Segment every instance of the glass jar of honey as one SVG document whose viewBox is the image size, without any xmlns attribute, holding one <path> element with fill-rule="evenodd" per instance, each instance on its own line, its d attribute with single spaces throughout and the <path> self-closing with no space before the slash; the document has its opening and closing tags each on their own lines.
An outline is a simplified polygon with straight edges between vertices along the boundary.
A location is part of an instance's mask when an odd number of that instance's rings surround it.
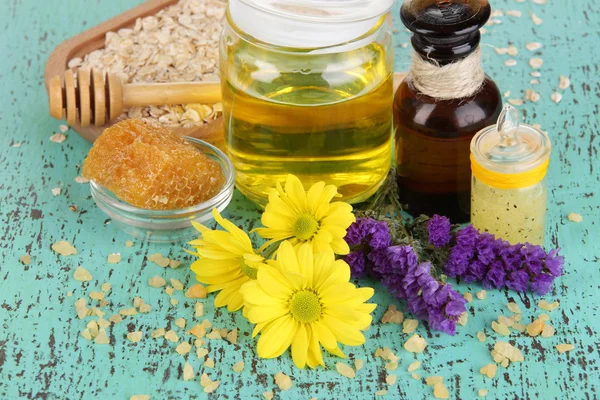
<svg viewBox="0 0 600 400">
<path fill-rule="evenodd" d="M 472 138 L 478 131 L 495 122 L 502 108 L 502 99 L 498 88 L 491 78 L 485 75 L 481 64 L 480 29 L 490 17 L 491 9 L 488 0 L 406 0 L 402 6 L 400 15 L 403 23 L 412 33 L 411 41 L 414 51 L 410 73 L 400 85 L 394 98 L 394 124 L 396 139 L 397 178 L 400 200 L 413 216 L 440 214 L 448 217 L 455 223 L 467 222 L 469 218 L 470 182 L 469 145 Z"/>
<path fill-rule="evenodd" d="M 253 201 L 261 205 L 266 204 L 269 190 L 289 174 L 297 175 L 306 187 L 320 181 L 336 185 L 344 200 L 350 202 L 363 201 L 376 191 L 387 175 L 390 167 L 392 144 L 393 52 L 391 29 L 385 17 L 394 0 L 349 0 L 333 2 L 322 0 L 230 0 L 220 44 L 220 74 L 222 89 L 226 148 L 236 170 L 238 189 Z"/>
<path fill-rule="evenodd" d="M 471 143 L 472 186 L 471 191 L 471 221 L 474 227 L 481 231 L 489 232 L 513 244 L 528 242 L 537 245 L 543 245 L 544 239 L 547 198 L 547 185 L 546 178 L 551 150 L 550 140 L 545 133 L 531 126 L 519 123 L 518 113 L 512 106 L 506 105 L 496 125 L 488 127 L 477 133 Z"/>
</svg>

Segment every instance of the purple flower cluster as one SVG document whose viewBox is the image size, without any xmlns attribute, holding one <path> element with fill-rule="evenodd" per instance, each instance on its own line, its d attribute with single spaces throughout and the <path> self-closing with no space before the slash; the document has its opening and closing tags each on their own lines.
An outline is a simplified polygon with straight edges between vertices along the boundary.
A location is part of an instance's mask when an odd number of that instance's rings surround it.
<svg viewBox="0 0 600 400">
<path fill-rule="evenodd" d="M 427 262 L 418 264 L 418 257 L 411 246 L 393 246 L 384 250 L 386 262 L 383 255 L 377 257 L 377 264 L 374 263 L 373 270 L 381 277 L 381 281 L 395 297 L 406 300 L 407 304 L 407 309 L 418 317 L 427 321 L 431 328 L 452 335 L 456 333 L 456 322 L 466 310 L 465 304 L 466 300 L 448 284 L 438 281 L 430 275 L 431 264 Z"/>
<path fill-rule="evenodd" d="M 391 237 L 389 228 L 387 223 L 368 218 L 359 218 L 348 229 L 345 239 L 352 250 L 344 259 L 352 267 L 352 275 L 355 277 L 361 277 L 365 275 L 365 269 L 367 260 L 372 250 L 378 250 L 385 249 L 391 245 Z"/>
<path fill-rule="evenodd" d="M 429 243 L 433 245 L 437 248 L 446 246 L 450 243 L 451 239 L 451 225 L 450 220 L 446 217 L 435 215 L 430 218 L 427 224 L 427 230 L 429 235 L 428 239 Z"/>
<path fill-rule="evenodd" d="M 471 226 L 469 226 L 457 232 L 445 266 L 444 271 L 448 276 L 459 277 L 468 283 L 478 281 L 486 288 L 500 288 L 504 287 L 521 292 L 529 290 L 541 295 L 546 294 L 551 288 L 555 278 L 562 275 L 564 258 L 558 255 L 559 249 L 546 253 L 541 246 L 532 245 L 528 243 L 513 245 L 488 233 L 481 233 Z"/>
</svg>

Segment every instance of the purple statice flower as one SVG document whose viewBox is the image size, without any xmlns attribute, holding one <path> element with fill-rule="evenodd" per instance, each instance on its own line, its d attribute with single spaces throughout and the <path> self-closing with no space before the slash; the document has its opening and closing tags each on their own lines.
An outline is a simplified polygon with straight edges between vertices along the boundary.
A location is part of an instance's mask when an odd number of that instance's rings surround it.
<svg viewBox="0 0 600 400">
<path fill-rule="evenodd" d="M 558 255 L 559 249 L 546 253 L 541 246 L 532 245 L 528 243 L 512 245 L 487 233 L 480 233 L 471 226 L 469 226 L 457 232 L 453 245 L 449 252 L 444 271 L 448 276 L 457 277 L 469 282 L 480 281 L 485 288 L 501 288 L 506 287 L 515 291 L 524 292 L 530 289 L 538 294 L 546 294 L 551 288 L 553 279 L 563 274 L 564 257 Z"/>
<path fill-rule="evenodd" d="M 374 224 L 371 228 L 368 235 L 368 242 L 369 246 L 373 249 L 385 249 L 391 245 L 391 236 L 388 224 L 384 221 L 379 221 Z"/>
<path fill-rule="evenodd" d="M 379 221 L 368 218 L 358 218 L 355 222 L 351 224 L 346 233 L 345 240 L 351 248 L 367 245 L 373 249 L 380 249 L 389 247 L 391 244 L 391 236 L 389 228 L 385 221 Z"/>
<path fill-rule="evenodd" d="M 361 251 L 353 251 L 348 254 L 344 257 L 344 261 L 350 266 L 351 276 L 355 278 L 359 278 L 364 277 L 366 273 L 365 266 L 365 254 Z"/>
<path fill-rule="evenodd" d="M 428 321 L 433 329 L 439 330 L 454 335 L 456 328 L 456 321 L 462 313 L 466 311 L 464 298 L 457 292 L 453 290 L 450 285 L 439 282 L 431 274 L 431 264 L 427 262 L 419 264 L 417 255 L 411 246 L 393 246 L 385 249 L 386 260 L 378 249 L 369 255 L 369 260 L 374 263 L 373 269 L 380 277 L 382 284 L 396 297 L 407 301 L 407 309 L 418 317 Z M 370 255 L 376 252 L 378 253 L 377 258 Z"/>
<path fill-rule="evenodd" d="M 377 221 L 367 218 L 358 218 L 355 222 L 351 224 L 346 233 L 345 240 L 351 248 L 352 247 L 359 246 L 365 238 L 369 232 L 371 228 Z"/>
<path fill-rule="evenodd" d="M 449 244 L 451 239 L 451 225 L 450 220 L 446 217 L 438 215 L 434 215 L 427 223 L 428 239 L 429 243 L 433 245 L 438 248 L 443 247 Z"/>
</svg>

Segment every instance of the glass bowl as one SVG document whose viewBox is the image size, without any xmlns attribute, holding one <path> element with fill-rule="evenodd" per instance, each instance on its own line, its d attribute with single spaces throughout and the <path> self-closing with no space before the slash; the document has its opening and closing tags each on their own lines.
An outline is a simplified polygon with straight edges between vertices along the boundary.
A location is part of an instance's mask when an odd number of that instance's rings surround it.
<svg viewBox="0 0 600 400">
<path fill-rule="evenodd" d="M 177 242 L 191 239 L 197 236 L 198 232 L 191 226 L 191 221 L 203 223 L 213 220 L 212 213 L 214 207 L 221 213 L 231 201 L 234 189 L 235 177 L 234 169 L 230 160 L 223 151 L 212 145 L 201 140 L 189 137 L 184 137 L 187 141 L 193 144 L 197 149 L 216 161 L 220 164 L 225 178 L 225 184 L 217 195 L 206 201 L 187 208 L 170 210 L 151 210 L 136 207 L 119 199 L 110 191 L 97 183 L 90 181 L 90 189 L 92 197 L 100 209 L 113 220 L 119 228 L 137 239 L 156 243 Z"/>
</svg>

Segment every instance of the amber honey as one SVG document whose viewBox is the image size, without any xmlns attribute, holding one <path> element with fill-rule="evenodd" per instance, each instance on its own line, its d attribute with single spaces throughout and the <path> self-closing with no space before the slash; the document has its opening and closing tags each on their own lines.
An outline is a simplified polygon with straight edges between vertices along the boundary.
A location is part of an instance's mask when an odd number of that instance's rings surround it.
<svg viewBox="0 0 600 400">
<path fill-rule="evenodd" d="M 369 35 L 379 38 L 352 45 L 348 50 L 273 48 L 244 36 L 230 27 L 225 29 L 221 44 L 221 75 L 226 148 L 236 169 L 237 188 L 258 204 L 266 204 L 268 191 L 278 182 L 283 182 L 288 174 L 296 174 L 307 187 L 321 180 L 337 186 L 345 201 L 356 202 L 364 200 L 374 193 L 388 173 L 391 161 L 392 139 L 392 98 L 393 94 L 392 55 L 388 48 L 391 38 L 388 31 L 379 24 Z"/>
</svg>

